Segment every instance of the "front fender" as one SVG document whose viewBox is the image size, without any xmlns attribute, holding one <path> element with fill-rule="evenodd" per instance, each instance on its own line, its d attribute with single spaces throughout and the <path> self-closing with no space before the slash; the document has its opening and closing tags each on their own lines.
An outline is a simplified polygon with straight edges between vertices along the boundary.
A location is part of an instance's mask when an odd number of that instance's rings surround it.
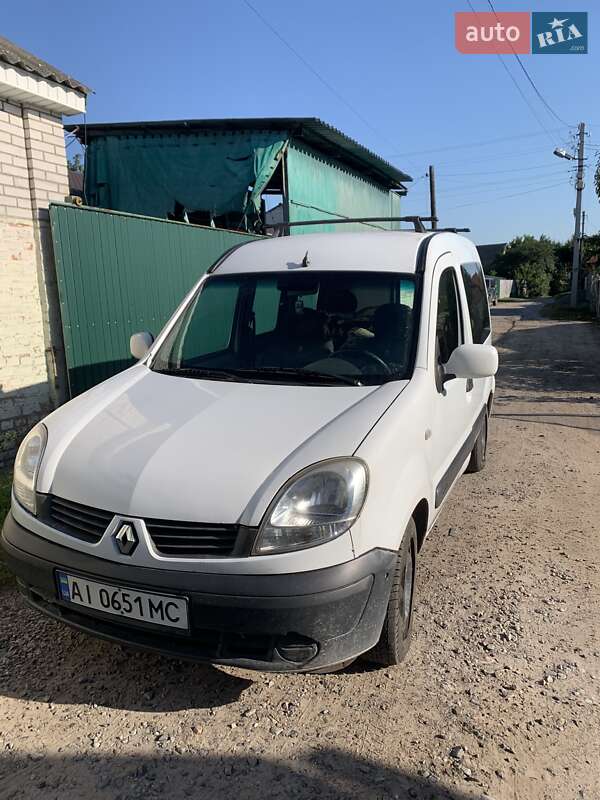
<svg viewBox="0 0 600 800">
<path fill-rule="evenodd" d="M 425 498 L 429 507 L 429 526 L 434 506 L 434 493 L 428 467 L 427 448 L 431 446 L 431 441 L 425 437 L 430 417 L 429 403 L 423 401 L 424 394 L 421 383 L 425 376 L 417 369 L 412 381 L 380 420 L 354 454 L 362 459 L 369 465 L 369 488 L 366 502 L 359 518 L 352 529 L 353 542 L 357 556 L 375 547 L 397 551 L 408 523 L 417 505 Z"/>
</svg>

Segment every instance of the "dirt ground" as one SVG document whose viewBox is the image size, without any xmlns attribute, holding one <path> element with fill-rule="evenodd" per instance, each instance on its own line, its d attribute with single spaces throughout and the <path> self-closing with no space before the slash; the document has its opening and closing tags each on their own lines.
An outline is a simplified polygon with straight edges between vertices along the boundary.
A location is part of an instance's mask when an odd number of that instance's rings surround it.
<svg viewBox="0 0 600 800">
<path fill-rule="evenodd" d="M 591 323 L 541 320 L 537 303 L 507 303 L 495 309 L 495 335 L 502 359 L 486 471 L 462 478 L 423 550 L 419 564 L 419 596 L 412 653 L 403 667 L 375 671 L 358 664 L 337 675 L 285 676 L 195 665 L 127 651 L 71 631 L 28 610 L 11 587 L 0 592 L 0 798 L 239 798 L 386 798 L 530 800 L 599 800 L 600 792 L 600 330 Z"/>
</svg>

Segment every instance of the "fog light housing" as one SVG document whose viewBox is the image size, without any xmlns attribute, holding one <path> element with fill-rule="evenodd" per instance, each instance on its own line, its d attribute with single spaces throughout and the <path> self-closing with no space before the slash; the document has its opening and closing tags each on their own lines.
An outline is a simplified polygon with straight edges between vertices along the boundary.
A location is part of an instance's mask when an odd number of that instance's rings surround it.
<svg viewBox="0 0 600 800">
<path fill-rule="evenodd" d="M 276 651 L 282 659 L 297 665 L 304 664 L 311 660 L 317 655 L 319 648 L 318 643 L 307 637 L 295 634 L 288 634 L 279 640 L 276 646 Z"/>
</svg>

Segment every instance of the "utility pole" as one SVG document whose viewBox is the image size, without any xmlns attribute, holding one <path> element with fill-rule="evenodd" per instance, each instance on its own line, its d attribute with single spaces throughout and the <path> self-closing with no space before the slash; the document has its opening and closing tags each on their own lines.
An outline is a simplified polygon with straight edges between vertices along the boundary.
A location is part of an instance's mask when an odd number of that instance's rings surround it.
<svg viewBox="0 0 600 800">
<path fill-rule="evenodd" d="M 430 215 L 432 219 L 432 229 L 436 231 L 438 222 L 437 213 L 435 187 L 435 173 L 434 166 L 430 164 L 428 173 L 429 177 L 430 199 Z"/>
<path fill-rule="evenodd" d="M 582 194 L 584 186 L 584 149 L 585 123 L 581 122 L 578 127 L 578 141 L 577 158 L 578 162 L 576 182 L 575 230 L 574 231 L 571 286 L 570 306 L 573 308 L 577 306 L 578 300 L 579 274 L 581 237 L 581 216 Z"/>
<path fill-rule="evenodd" d="M 584 209 L 582 212 L 582 222 L 581 229 L 580 244 L 579 261 L 580 271 L 583 264 L 584 246 L 585 232 L 586 212 Z"/>
</svg>

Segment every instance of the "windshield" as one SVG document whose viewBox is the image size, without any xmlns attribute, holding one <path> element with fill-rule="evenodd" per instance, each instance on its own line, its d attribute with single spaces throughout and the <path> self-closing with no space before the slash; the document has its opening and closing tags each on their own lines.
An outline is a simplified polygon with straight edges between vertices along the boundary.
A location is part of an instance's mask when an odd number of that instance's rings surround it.
<svg viewBox="0 0 600 800">
<path fill-rule="evenodd" d="M 209 277 L 178 320 L 153 359 L 152 367 L 155 371 L 216 380 L 240 380 L 304 384 L 355 385 L 376 384 L 409 377 L 413 351 L 415 276 L 361 271 L 315 272 L 309 273 L 258 273 Z"/>
</svg>

